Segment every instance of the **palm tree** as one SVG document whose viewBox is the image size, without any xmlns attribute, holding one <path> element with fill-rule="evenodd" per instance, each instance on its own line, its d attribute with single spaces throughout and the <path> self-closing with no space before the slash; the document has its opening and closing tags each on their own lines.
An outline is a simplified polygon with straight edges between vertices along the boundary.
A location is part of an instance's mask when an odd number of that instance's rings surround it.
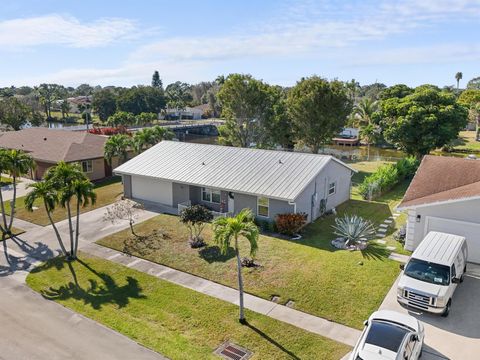
<svg viewBox="0 0 480 360">
<path fill-rule="evenodd" d="M 59 232 L 52 218 L 52 213 L 59 201 L 58 197 L 58 193 L 55 187 L 52 182 L 48 181 L 43 181 L 28 185 L 28 187 L 32 189 L 28 194 L 25 199 L 25 206 L 28 211 L 33 211 L 33 207 L 37 199 L 42 199 L 46 213 L 58 240 L 61 250 L 65 256 L 68 256 L 68 253 L 64 245 L 63 241 Z"/>
<path fill-rule="evenodd" d="M 371 124 L 373 117 L 374 113 L 378 110 L 378 103 L 370 98 L 364 98 L 354 107 L 354 114 L 358 122 L 359 126 Z"/>
<path fill-rule="evenodd" d="M 249 209 L 243 209 L 234 217 L 220 217 L 214 220 L 213 224 L 214 240 L 221 250 L 221 254 L 226 254 L 233 239 L 237 263 L 238 282 L 240 301 L 240 305 L 239 322 L 245 323 L 243 292 L 242 268 L 240 256 L 238 239 L 241 236 L 248 240 L 250 247 L 250 255 L 254 256 L 257 250 L 258 246 L 257 244 L 259 233 L 258 227 L 254 224 L 254 219 L 252 211 Z"/>
<path fill-rule="evenodd" d="M 379 132 L 377 126 L 373 124 L 369 124 L 367 125 L 362 127 L 360 131 L 360 136 L 363 140 L 363 141 L 367 143 L 367 160 L 369 160 L 370 152 L 370 145 L 376 141 Z"/>
<path fill-rule="evenodd" d="M 79 240 L 80 216 L 80 206 L 84 207 L 90 204 L 95 204 L 96 198 L 96 194 L 94 191 L 94 185 L 87 179 L 83 179 L 79 180 L 74 180 L 69 190 L 64 192 L 66 194 L 73 195 L 76 199 L 76 217 L 75 236 L 74 247 L 71 255 L 74 260 L 77 254 Z M 63 197 L 62 200 L 66 200 Z"/>
<path fill-rule="evenodd" d="M 462 72 L 458 72 L 455 74 L 455 78 L 457 83 L 457 89 L 459 89 L 459 81 L 463 78 L 463 74 Z"/>
<path fill-rule="evenodd" d="M 152 128 L 153 133 L 157 143 L 163 140 L 171 140 L 175 137 L 175 133 L 169 129 L 162 127 L 157 125 Z"/>
<path fill-rule="evenodd" d="M 347 214 L 342 217 L 335 218 L 335 225 L 332 225 L 335 234 L 345 239 L 345 245 L 356 245 L 361 242 L 365 239 L 371 239 L 375 233 L 375 228 L 373 224 L 369 221 L 362 218 L 356 215 L 349 215 Z"/>
<path fill-rule="evenodd" d="M 147 148 L 154 145 L 158 142 L 157 139 L 156 133 L 151 129 L 153 128 L 146 128 L 136 132 L 134 136 L 133 141 L 134 146 L 137 153 L 140 153 Z"/>
<path fill-rule="evenodd" d="M 105 142 L 104 151 L 104 157 L 110 165 L 113 157 L 118 157 L 120 164 L 126 161 L 128 156 L 128 149 L 132 144 L 131 138 L 127 135 L 123 134 L 117 134 L 112 136 Z"/>
<path fill-rule="evenodd" d="M 66 163 L 62 161 L 55 166 L 49 169 L 43 180 L 50 181 L 55 188 L 59 193 L 60 204 L 67 210 L 67 216 L 69 227 L 70 249 L 71 247 L 70 256 L 71 259 L 75 259 L 75 255 L 74 250 L 75 248 L 74 231 L 72 220 L 71 199 L 75 196 L 72 184 L 73 184 L 77 181 L 88 180 L 86 176 L 81 170 L 77 164 Z"/>
<path fill-rule="evenodd" d="M 6 151 L 5 158 L 8 173 L 12 177 L 13 193 L 12 202 L 11 200 L 10 219 L 8 226 L 5 222 L 5 229 L 8 235 L 9 233 L 10 235 L 15 213 L 16 202 L 17 188 L 17 178 L 27 173 L 33 169 L 35 164 L 33 158 L 22 150 L 17 150 L 14 149 Z"/>
</svg>

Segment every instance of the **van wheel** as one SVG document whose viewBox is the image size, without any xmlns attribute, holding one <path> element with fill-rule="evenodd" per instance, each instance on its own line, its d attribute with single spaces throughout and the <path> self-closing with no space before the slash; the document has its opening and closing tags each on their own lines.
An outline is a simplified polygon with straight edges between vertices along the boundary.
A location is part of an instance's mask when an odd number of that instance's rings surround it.
<svg viewBox="0 0 480 360">
<path fill-rule="evenodd" d="M 447 317 L 449 314 L 451 307 L 451 298 L 448 302 L 444 311 L 442 314 L 442 317 Z"/>
<path fill-rule="evenodd" d="M 421 358 L 423 354 L 423 347 L 422 347 L 419 354 L 419 358 Z"/>
</svg>

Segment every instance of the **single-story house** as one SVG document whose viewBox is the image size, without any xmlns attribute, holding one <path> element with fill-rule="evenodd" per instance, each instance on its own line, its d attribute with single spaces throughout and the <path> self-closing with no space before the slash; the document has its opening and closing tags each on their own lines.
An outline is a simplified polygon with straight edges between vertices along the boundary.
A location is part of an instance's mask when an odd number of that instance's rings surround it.
<svg viewBox="0 0 480 360">
<path fill-rule="evenodd" d="M 195 107 L 185 107 L 184 109 L 174 108 L 169 108 L 165 109 L 164 113 L 159 114 L 159 119 L 179 119 L 179 120 L 183 119 L 198 120 L 202 119 L 203 109 Z"/>
<path fill-rule="evenodd" d="M 397 210 L 408 210 L 408 217 L 405 248 L 413 251 L 429 231 L 436 231 L 465 236 L 469 250 L 468 261 L 480 264 L 480 160 L 460 158 L 435 156 L 425 156 L 402 201 Z"/>
<path fill-rule="evenodd" d="M 277 214 L 288 213 L 306 213 L 309 221 L 316 219 L 322 212 L 333 208 L 350 199 L 351 176 L 356 171 L 331 156 L 289 152 L 166 141 L 163 141 L 118 167 L 113 172 L 123 177 L 124 196 L 136 200 L 152 202 L 163 207 L 165 212 L 178 213 L 178 209 L 191 204 L 201 204 L 218 213 L 237 213 L 244 208 L 250 208 L 259 219 L 274 220 Z"/>
<path fill-rule="evenodd" d="M 91 180 L 99 180 L 111 175 L 111 168 L 106 162 L 104 158 L 104 146 L 108 137 L 100 135 L 96 135 L 86 132 L 82 132 L 63 130 L 57 130 L 45 128 L 28 128 L 17 131 L 11 131 L 0 133 L 0 148 L 15 149 L 23 150 L 30 154 L 35 161 L 36 165 L 35 169 L 28 176 L 35 180 L 41 179 L 47 169 L 61 161 L 69 163 L 79 163 L 84 171 Z"/>
</svg>

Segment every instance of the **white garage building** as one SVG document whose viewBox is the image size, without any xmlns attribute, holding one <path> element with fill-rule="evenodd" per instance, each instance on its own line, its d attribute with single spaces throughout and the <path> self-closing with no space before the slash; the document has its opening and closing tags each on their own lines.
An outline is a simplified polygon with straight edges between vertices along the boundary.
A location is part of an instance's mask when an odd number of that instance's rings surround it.
<svg viewBox="0 0 480 360">
<path fill-rule="evenodd" d="M 438 231 L 466 237 L 469 251 L 468 262 L 480 263 L 480 160 L 435 156 L 425 156 L 398 209 L 399 210 L 408 210 L 407 234 L 405 248 L 409 250 L 414 250 L 429 231 Z"/>
</svg>

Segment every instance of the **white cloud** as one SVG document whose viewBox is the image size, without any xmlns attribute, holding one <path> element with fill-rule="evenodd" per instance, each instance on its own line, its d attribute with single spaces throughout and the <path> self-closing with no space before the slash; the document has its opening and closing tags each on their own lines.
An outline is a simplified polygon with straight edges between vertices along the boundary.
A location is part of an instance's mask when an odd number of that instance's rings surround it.
<svg viewBox="0 0 480 360">
<path fill-rule="evenodd" d="M 428 46 L 406 47 L 375 51 L 367 51 L 363 53 L 361 57 L 353 58 L 348 62 L 348 66 L 367 66 L 390 65 L 430 64 L 441 64 L 446 63 L 459 64 L 463 64 L 467 62 L 476 62 L 480 61 L 480 45 L 476 44 L 462 43 L 450 43 L 446 44 L 437 44 Z"/>
<path fill-rule="evenodd" d="M 4 49 L 21 49 L 36 46 L 52 44 L 55 45 L 63 45 L 71 47 L 84 48 L 104 46 L 114 41 L 129 38 L 136 33 L 136 26 L 133 20 L 117 18 L 102 18 L 89 23 L 83 23 L 74 17 L 55 14 L 36 17 L 0 21 L 0 45 Z"/>
<path fill-rule="evenodd" d="M 367 41 L 378 40 L 428 27 L 438 22 L 451 20 L 468 21 L 480 17 L 480 0 L 457 0 L 452 1 L 440 0 L 406 0 L 402 2 L 358 3 L 354 6 L 338 2 L 302 0 L 294 2 L 283 9 L 280 15 L 255 26 L 250 26 L 234 34 L 205 37 L 199 36 L 169 38 L 141 47 L 132 53 L 128 61 L 132 62 L 170 59 L 176 61 L 237 59 L 243 57 L 272 55 L 277 56 L 294 56 L 307 53 L 325 56 L 337 49 Z"/>
</svg>

